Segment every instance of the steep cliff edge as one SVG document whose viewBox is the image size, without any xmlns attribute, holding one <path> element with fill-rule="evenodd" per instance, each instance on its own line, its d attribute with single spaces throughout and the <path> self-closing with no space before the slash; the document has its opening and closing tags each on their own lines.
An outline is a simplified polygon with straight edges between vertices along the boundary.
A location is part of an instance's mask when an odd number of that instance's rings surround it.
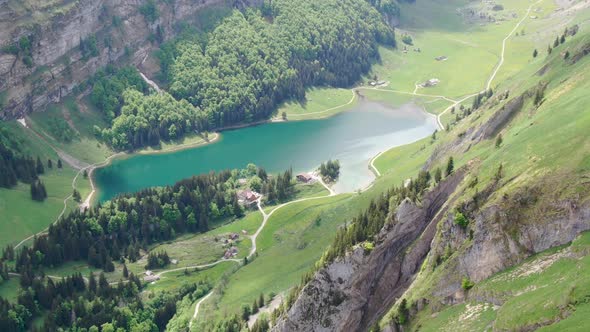
<svg viewBox="0 0 590 332">
<path fill-rule="evenodd" d="M 424 195 L 421 204 L 417 204 L 407 199 L 401 203 L 377 237 L 375 243 L 375 249 L 367 255 L 361 245 L 344 258 L 340 258 L 317 272 L 311 282 L 306 285 L 284 319 L 280 320 L 273 329 L 277 331 L 363 331 L 382 315 L 384 310 L 390 306 L 407 288 L 411 283 L 415 274 L 419 269 L 430 248 L 430 244 L 435 234 L 437 225 L 448 209 L 450 197 L 460 183 L 465 173 L 463 168 L 441 183 L 431 191 Z"/>
<path fill-rule="evenodd" d="M 225 5 L 226 0 L 179 0 L 170 2 L 145 0 L 97 0 L 53 1 L 39 7 L 25 1 L 18 5 L 11 1 L 1 0 L 0 8 L 0 119 L 9 119 L 19 117 L 28 113 L 42 110 L 48 103 L 60 101 L 63 97 L 71 94 L 76 86 L 91 76 L 99 69 L 110 63 L 123 62 L 136 65 L 142 62 L 153 46 L 176 35 L 177 24 L 196 20 L 198 12 L 207 7 Z M 258 0 L 236 1 L 239 6 L 258 4 Z"/>
</svg>

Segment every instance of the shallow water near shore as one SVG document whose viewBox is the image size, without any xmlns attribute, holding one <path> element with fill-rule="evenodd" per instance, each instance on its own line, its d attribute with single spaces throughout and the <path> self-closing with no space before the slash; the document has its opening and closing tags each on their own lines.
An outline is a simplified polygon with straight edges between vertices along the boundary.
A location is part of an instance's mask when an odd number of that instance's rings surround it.
<svg viewBox="0 0 590 332">
<path fill-rule="evenodd" d="M 148 187 L 174 184 L 176 181 L 199 174 L 227 169 L 245 168 L 249 162 L 265 168 L 270 173 L 281 172 L 291 167 L 295 173 L 311 171 L 329 159 L 338 159 L 341 164 L 341 175 L 339 181 L 333 187 L 337 193 L 350 192 L 366 187 L 375 178 L 369 167 L 370 160 L 379 153 L 393 147 L 413 142 L 429 135 L 437 129 L 436 118 L 432 115 L 424 112 L 418 105 L 406 104 L 397 108 L 391 108 L 378 103 L 362 100 L 353 109 L 326 119 L 318 120 L 271 123 L 223 132 L 220 139 L 212 144 L 165 154 L 139 155 L 124 159 L 114 160 L 109 166 L 95 170 L 95 179 L 99 193 L 99 200 L 104 201 L 112 198 L 121 193 L 134 192 Z"/>
</svg>

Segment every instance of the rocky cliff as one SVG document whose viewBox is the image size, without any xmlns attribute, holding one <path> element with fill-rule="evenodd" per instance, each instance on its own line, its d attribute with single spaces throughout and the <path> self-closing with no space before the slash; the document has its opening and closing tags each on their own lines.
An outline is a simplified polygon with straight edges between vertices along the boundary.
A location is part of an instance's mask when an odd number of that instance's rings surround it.
<svg viewBox="0 0 590 332">
<path fill-rule="evenodd" d="M 439 222 L 445 214 L 450 204 L 451 196 L 463 178 L 465 171 L 463 168 L 423 196 L 422 203 L 417 204 L 407 199 L 402 202 L 377 237 L 375 249 L 367 256 L 361 247 L 317 272 L 311 282 L 304 287 L 299 297 L 286 315 L 274 327 L 274 331 L 364 331 L 380 317 L 409 286 L 428 253 Z"/>
<path fill-rule="evenodd" d="M 462 288 L 462 280 L 466 278 L 476 283 L 484 280 L 498 272 L 522 262 L 527 258 L 542 251 L 571 242 L 582 232 L 590 229 L 590 203 L 581 197 L 588 197 L 590 187 L 573 198 L 556 199 L 560 193 L 547 192 L 542 188 L 559 188 L 558 184 L 550 180 L 538 182 L 535 186 L 525 186 L 497 200 L 495 183 L 476 198 L 483 204 L 476 204 L 472 201 L 457 202 L 454 197 L 460 196 L 463 188 L 458 186 L 466 173 L 463 169 L 425 195 L 421 204 L 416 204 L 407 199 L 403 201 L 377 237 L 375 249 L 368 255 L 362 247 L 357 248 L 344 258 L 339 259 L 318 271 L 309 283 L 305 285 L 299 296 L 288 312 L 279 319 L 273 331 L 366 331 L 385 314 L 397 300 L 408 295 L 406 291 L 415 287 L 422 288 L 411 295 L 414 299 L 409 305 L 410 317 L 427 305 L 435 312 L 440 306 L 462 303 L 471 295 Z M 459 209 L 467 215 L 469 226 L 463 227 L 456 223 L 454 209 Z M 425 275 L 437 274 L 435 278 L 418 281 L 419 286 L 414 286 L 419 271 Z M 404 330 L 391 319 L 386 331 Z M 496 303 L 496 298 L 485 298 L 485 294 L 474 294 L 480 301 Z"/>
<path fill-rule="evenodd" d="M 207 7 L 226 4 L 227 0 L 187 0 L 165 1 L 137 0 L 61 0 L 49 1 L 42 5 L 28 1 L 19 2 L 0 0 L 0 119 L 16 118 L 28 113 L 43 110 L 48 103 L 60 101 L 63 97 L 71 94 L 74 88 L 101 68 L 110 63 L 123 62 L 135 65 L 139 64 L 156 44 L 174 36 L 178 23 L 197 19 L 195 14 Z M 233 5 L 257 4 L 259 0 L 232 1 Z"/>
</svg>

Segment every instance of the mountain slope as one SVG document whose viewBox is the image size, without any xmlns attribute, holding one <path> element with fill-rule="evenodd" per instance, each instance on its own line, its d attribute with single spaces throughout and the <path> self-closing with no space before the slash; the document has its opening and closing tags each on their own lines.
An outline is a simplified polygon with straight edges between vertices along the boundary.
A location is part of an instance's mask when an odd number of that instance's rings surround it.
<svg viewBox="0 0 590 332">
<path fill-rule="evenodd" d="M 518 71 L 495 86 L 493 95 L 488 94 L 470 106 L 456 107 L 449 131 L 440 135 L 424 168 L 434 173 L 437 168 L 446 169 L 449 156 L 454 158 L 455 167 L 466 172 L 464 179 L 449 196 L 448 206 L 430 213 L 441 212 L 441 218 L 432 219 L 426 231 L 417 233 L 398 233 L 404 224 L 421 225 L 423 219 L 404 215 L 407 203 L 393 209 L 381 233 L 370 242 L 376 246 L 368 255 L 364 244 L 350 248 L 348 254 L 320 268 L 303 288 L 294 302 L 279 319 L 274 329 L 315 331 L 328 330 L 367 330 L 380 320 L 382 328 L 419 330 L 426 325 L 435 331 L 443 327 L 428 321 L 438 316 L 451 330 L 461 324 L 460 317 L 472 319 L 474 325 L 465 325 L 465 330 L 496 329 L 505 330 L 529 330 L 554 323 L 571 316 L 573 321 L 583 314 L 588 293 L 584 285 L 583 272 L 572 272 L 556 282 L 551 296 L 544 302 L 538 300 L 548 295 L 542 291 L 516 298 L 515 294 L 540 288 L 533 283 L 516 290 L 490 291 L 494 274 L 520 263 L 530 256 L 575 240 L 581 232 L 590 229 L 590 142 L 587 133 L 590 126 L 589 97 L 586 93 L 590 83 L 586 74 L 590 66 L 589 52 L 590 38 L 585 22 L 588 12 L 581 6 L 575 19 L 561 19 L 569 24 L 565 34 L 562 25 L 555 25 L 551 31 L 566 40 L 553 46 L 553 36 L 537 41 L 551 43 L 552 53 L 542 50 Z M 588 252 L 583 248 L 574 255 L 563 254 L 581 260 L 569 268 L 583 269 Z M 417 205 L 428 210 L 428 197 L 439 190 L 441 185 L 433 185 Z M 401 235 L 410 236 L 411 245 L 385 240 Z M 526 274 L 535 276 L 545 270 L 535 268 L 525 264 Z M 541 31 L 550 29 L 532 22 L 526 29 L 532 34 L 531 26 Z M 393 162 L 403 164 L 410 156 L 406 155 Z M 397 302 L 386 315 L 393 297 Z M 515 313 L 516 307 L 526 307 L 525 311 Z M 549 22 L 556 14 L 548 14 L 545 22 Z M 393 250 L 393 256 L 382 255 Z M 437 232 L 430 235 L 428 228 Z"/>
</svg>

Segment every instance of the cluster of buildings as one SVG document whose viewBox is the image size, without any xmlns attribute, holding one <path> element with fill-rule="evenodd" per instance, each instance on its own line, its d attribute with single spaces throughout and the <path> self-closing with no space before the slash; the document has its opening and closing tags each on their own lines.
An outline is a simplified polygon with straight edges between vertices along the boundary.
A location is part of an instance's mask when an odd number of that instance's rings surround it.
<svg viewBox="0 0 590 332">
<path fill-rule="evenodd" d="M 233 246 L 232 246 L 226 250 L 223 257 L 225 259 L 229 259 L 234 258 L 238 255 L 238 251 L 237 247 Z"/>
</svg>

